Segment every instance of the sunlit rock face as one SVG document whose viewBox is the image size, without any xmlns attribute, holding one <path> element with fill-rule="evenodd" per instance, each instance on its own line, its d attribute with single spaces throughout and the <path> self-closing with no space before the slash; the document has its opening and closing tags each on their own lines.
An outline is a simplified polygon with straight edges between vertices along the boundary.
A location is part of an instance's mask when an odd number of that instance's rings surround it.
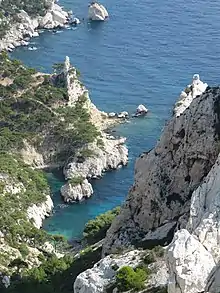
<svg viewBox="0 0 220 293">
<path fill-rule="evenodd" d="M 119 215 L 113 222 L 107 234 L 104 245 L 103 251 L 103 255 L 116 251 L 118 247 L 126 247 L 135 242 L 144 242 L 143 245 L 148 247 L 157 244 L 167 244 L 172 241 L 174 231 L 178 228 L 185 228 L 188 220 L 192 194 L 203 181 L 215 163 L 219 153 L 220 117 L 220 87 L 210 88 L 205 85 L 206 89 L 201 95 L 194 96 L 190 104 L 180 111 L 174 110 L 179 115 L 174 115 L 164 129 L 160 139 L 154 149 L 148 152 L 143 153 L 138 159 L 135 166 L 135 182 L 131 189 Z M 197 76 L 196 82 L 201 85 Z"/>
<path fill-rule="evenodd" d="M 95 2 L 93 2 L 93 4 L 92 2 L 90 6 L 89 4 L 88 18 L 93 21 L 105 21 L 108 17 L 109 16 L 107 11 L 105 7 L 102 5 Z"/>
</svg>

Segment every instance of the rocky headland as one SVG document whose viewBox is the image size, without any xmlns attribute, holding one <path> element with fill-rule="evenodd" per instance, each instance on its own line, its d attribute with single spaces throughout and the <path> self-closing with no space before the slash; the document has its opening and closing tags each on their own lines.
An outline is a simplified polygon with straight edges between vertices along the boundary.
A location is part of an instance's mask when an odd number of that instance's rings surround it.
<svg viewBox="0 0 220 293">
<path fill-rule="evenodd" d="M 1 17 L 0 20 L 0 28 L 1 34 L 0 51 L 5 50 L 11 51 L 16 47 L 23 45 L 27 45 L 30 38 L 38 36 L 40 29 L 48 29 L 59 28 L 63 27 L 68 23 L 69 17 L 68 13 L 61 8 L 54 0 L 49 0 L 45 1 L 37 0 L 34 6 L 30 6 L 27 1 L 23 1 L 23 3 L 18 3 L 14 4 L 11 0 L 7 2 L 3 0 L 0 4 Z"/>
<path fill-rule="evenodd" d="M 3 204 L 1 212 L 3 216 L 0 228 L 2 239 L 1 246 L 4 251 L 1 255 L 3 268 L 18 258 L 25 260 L 30 258 L 30 267 L 35 263 L 40 264 L 39 257 L 45 249 L 54 252 L 54 238 L 41 229 L 44 218 L 51 214 L 53 207 L 53 203 L 50 193 L 48 184 L 40 169 L 57 167 L 62 168 L 67 182 L 61 190 L 65 202 L 75 202 L 90 197 L 93 191 L 92 186 L 88 181 L 100 177 L 109 169 L 114 169 L 127 164 L 128 152 L 125 146 L 125 138 L 116 138 L 107 134 L 105 129 L 116 123 L 116 119 L 109 118 L 107 114 L 98 110 L 89 98 L 88 91 L 79 79 L 79 72 L 71 65 L 68 56 L 64 63 L 55 65 L 53 74 L 49 75 L 37 72 L 33 69 L 25 67 L 20 61 L 8 59 L 7 54 L 3 52 L 0 57 L 1 76 L 0 81 L 1 100 L 0 98 L 1 112 L 0 118 L 1 128 L 0 134 L 1 148 L 0 191 Z M 33 248 L 35 255 L 31 263 Z M 6 213 L 6 205 L 10 207 Z M 11 249 L 17 253 L 10 253 Z M 13 232 L 16 228 L 17 234 Z"/>
</svg>

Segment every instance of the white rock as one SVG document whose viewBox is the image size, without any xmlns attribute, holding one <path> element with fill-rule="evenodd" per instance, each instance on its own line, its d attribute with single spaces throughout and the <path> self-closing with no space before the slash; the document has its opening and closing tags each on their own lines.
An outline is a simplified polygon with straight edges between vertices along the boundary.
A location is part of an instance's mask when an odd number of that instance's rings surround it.
<svg viewBox="0 0 220 293">
<path fill-rule="evenodd" d="M 163 235 L 167 234 L 168 238 L 163 241 L 172 241 L 172 233 L 166 233 L 169 226 L 163 225 L 171 221 L 182 214 L 190 212 L 190 199 L 194 190 L 201 182 L 215 163 L 219 153 L 219 142 L 216 138 L 218 134 L 218 124 L 220 122 L 216 114 L 216 102 L 220 93 L 220 88 L 214 88 L 193 99 L 189 108 L 185 110 L 183 114 L 178 117 L 174 115 L 169 123 L 165 127 L 161 136 L 155 148 L 148 152 L 144 153 L 137 159 L 135 167 L 135 182 L 130 190 L 126 201 L 121 210 L 120 214 L 116 217 L 107 233 L 103 248 L 103 253 L 112 253 L 118 247 L 129 246 L 131 242 L 139 237 L 141 241 L 147 235 L 157 235 L 160 240 L 162 238 L 158 235 Z M 172 225 L 169 230 L 172 232 Z M 179 219 L 181 224 L 183 219 Z"/>
<path fill-rule="evenodd" d="M 127 253 L 120 255 L 110 255 L 104 258 L 94 265 L 93 269 L 89 269 L 78 275 L 74 283 L 74 293 L 101 293 L 105 292 L 105 288 L 111 284 L 114 283 L 117 270 L 126 265 L 133 267 L 136 267 L 140 263 L 143 252 L 136 250 L 134 250 Z"/>
<path fill-rule="evenodd" d="M 137 107 L 136 112 L 137 114 L 142 113 L 147 113 L 148 111 L 148 109 L 143 105 L 141 104 Z"/>
<path fill-rule="evenodd" d="M 77 174 L 85 178 L 94 178 L 101 177 L 104 171 L 111 169 L 117 169 L 121 165 L 126 165 L 128 161 L 128 151 L 124 144 L 126 140 L 125 138 L 110 140 L 103 137 L 103 144 L 104 144 L 102 148 L 97 147 L 96 144 L 92 144 L 90 148 L 94 151 L 94 156 L 85 158 L 85 160 L 81 161 L 76 157 L 65 167 L 64 172 L 66 178 L 72 178 Z"/>
<path fill-rule="evenodd" d="M 42 226 L 43 221 L 46 217 L 50 215 L 53 208 L 53 202 L 50 196 L 51 195 L 46 195 L 46 201 L 40 204 L 35 204 L 31 206 L 27 209 L 27 216 L 29 220 L 33 219 L 33 224 L 34 224 L 36 228 L 40 229 Z"/>
<path fill-rule="evenodd" d="M 206 89 L 208 85 L 206 84 L 208 83 L 203 83 L 200 79 L 199 75 L 197 74 L 195 74 L 193 75 L 192 84 L 187 86 L 186 88 L 186 92 L 181 92 L 179 99 L 179 100 L 175 105 L 174 110 L 174 114 L 178 117 L 188 108 L 192 101 L 195 97 L 201 95 Z"/>
<path fill-rule="evenodd" d="M 173 241 L 168 248 L 168 259 L 170 275 L 169 279 L 168 288 L 168 293 L 195 293 L 202 292 L 206 285 L 209 275 L 215 264 L 213 257 L 196 238 L 192 235 L 186 230 L 182 229 L 175 234 Z"/>
<path fill-rule="evenodd" d="M 70 183 L 66 183 L 61 189 L 61 194 L 65 202 L 74 202 L 83 200 L 84 198 L 88 198 L 93 194 L 93 190 L 92 186 L 88 181 L 87 179 L 84 179 L 82 183 L 74 186 Z"/>
<path fill-rule="evenodd" d="M 54 22 L 58 22 L 60 24 L 65 24 L 67 21 L 67 16 L 59 11 L 55 10 L 52 11 L 53 20 Z"/>
<path fill-rule="evenodd" d="M 107 11 L 105 7 L 102 5 L 97 3 L 93 3 L 89 6 L 88 17 L 89 19 L 93 21 L 105 21 L 108 17 L 109 16 Z"/>
<path fill-rule="evenodd" d="M 109 112 L 111 113 L 108 113 L 108 117 L 111 118 L 115 117 L 116 115 L 117 114 L 113 112 Z"/>
<path fill-rule="evenodd" d="M 129 116 L 128 112 L 124 111 L 122 113 L 121 111 L 118 115 L 117 113 L 117 118 L 127 118 Z"/>
</svg>

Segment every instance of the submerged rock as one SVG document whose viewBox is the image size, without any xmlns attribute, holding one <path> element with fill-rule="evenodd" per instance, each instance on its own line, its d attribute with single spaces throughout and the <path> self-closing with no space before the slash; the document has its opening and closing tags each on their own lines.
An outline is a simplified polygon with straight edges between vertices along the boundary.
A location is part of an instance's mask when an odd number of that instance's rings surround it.
<svg viewBox="0 0 220 293">
<path fill-rule="evenodd" d="M 107 11 L 105 7 L 102 5 L 95 2 L 92 2 L 89 6 L 88 17 L 90 20 L 95 21 L 105 21 L 108 17 L 109 16 Z"/>
</svg>

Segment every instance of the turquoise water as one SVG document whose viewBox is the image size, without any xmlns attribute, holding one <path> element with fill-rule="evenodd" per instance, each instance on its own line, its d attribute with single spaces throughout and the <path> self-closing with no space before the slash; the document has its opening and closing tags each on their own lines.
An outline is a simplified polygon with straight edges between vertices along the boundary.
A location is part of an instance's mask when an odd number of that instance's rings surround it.
<svg viewBox="0 0 220 293">
<path fill-rule="evenodd" d="M 128 167 L 106 174 L 103 179 L 93 182 L 95 193 L 91 199 L 78 205 L 60 206 L 61 202 L 58 191 L 62 183 L 60 178 L 50 174 L 48 175 L 53 191 L 56 206 L 54 216 L 45 221 L 44 228 L 53 233 L 59 233 L 71 238 L 80 237 L 85 222 L 89 219 L 120 204 L 124 199 L 133 180 L 133 169 L 135 158 L 142 152 L 152 147 L 155 143 L 165 122 L 170 116 L 171 108 L 179 93 L 190 81 L 191 77 L 194 73 L 200 73 L 201 79 L 213 85 L 219 82 L 220 65 L 219 61 L 220 51 L 220 24 L 219 20 L 220 6 L 219 1 L 177 0 L 157 0 L 137 0 L 131 1 L 101 0 L 109 12 L 111 18 L 108 22 L 92 25 L 85 22 L 73 30 L 64 30 L 56 35 L 46 31 L 39 37 L 32 40 L 38 51 L 29 51 L 25 48 L 17 48 L 12 56 L 21 59 L 27 64 L 49 72 L 53 63 L 62 61 L 67 54 L 75 66 L 80 69 L 83 81 L 89 89 L 91 98 L 100 109 L 117 112 L 123 110 L 131 112 L 141 103 L 146 105 L 151 111 L 146 118 L 134 120 L 117 128 L 117 133 L 124 135 L 128 138 L 129 156 L 130 162 Z M 65 7 L 74 11 L 77 17 L 86 17 L 88 1 L 76 0 L 64 0 L 60 1 Z"/>
</svg>

